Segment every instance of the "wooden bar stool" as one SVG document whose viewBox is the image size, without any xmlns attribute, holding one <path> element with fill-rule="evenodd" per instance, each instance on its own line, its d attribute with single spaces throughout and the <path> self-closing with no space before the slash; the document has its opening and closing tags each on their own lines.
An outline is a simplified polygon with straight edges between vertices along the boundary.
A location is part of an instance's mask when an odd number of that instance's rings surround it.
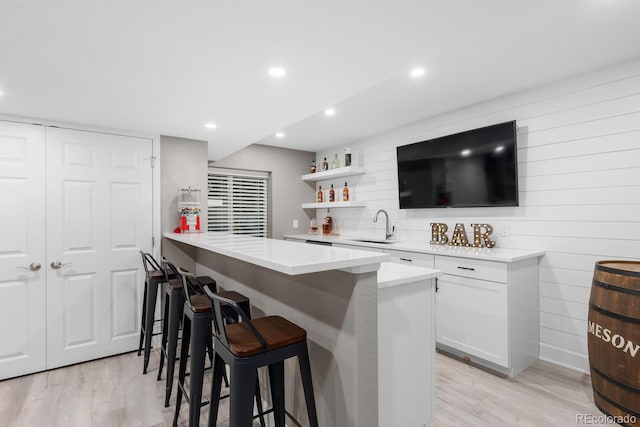
<svg viewBox="0 0 640 427">
<path fill-rule="evenodd" d="M 211 301 L 204 293 L 205 289 L 212 293 L 217 290 L 215 279 L 198 277 L 186 271 L 169 264 L 172 269 L 176 271 L 181 280 L 184 297 L 183 331 L 181 347 L 176 406 L 173 424 L 176 427 L 183 395 L 189 406 L 189 426 L 198 426 L 201 408 L 210 402 L 201 402 L 204 373 L 205 348 L 210 349 L 210 358 L 213 362 L 213 356 L 211 328 L 212 314 Z M 250 308 L 249 299 L 245 296 L 233 291 L 219 293 L 247 310 Z M 256 397 L 261 425 L 265 426 L 258 384 L 255 380 L 252 393 Z M 225 321 L 229 323 L 239 322 L 239 317 L 235 311 L 227 310 Z M 185 387 L 186 368 L 188 357 L 190 361 L 189 388 Z"/>
<path fill-rule="evenodd" d="M 251 427 L 253 420 L 253 407 L 252 396 L 258 367 L 268 366 L 270 380 L 275 427 L 285 427 L 285 407 L 284 376 L 284 361 L 297 355 L 299 364 L 310 426 L 317 427 L 318 425 L 305 330 L 279 316 L 270 316 L 251 320 L 242 308 L 234 301 L 204 288 L 212 302 L 214 343 L 213 378 L 211 388 L 211 400 L 209 422 L 210 427 L 216 425 L 224 367 L 226 362 L 230 367 L 231 384 L 230 389 L 230 419 L 229 427 Z M 223 319 L 223 307 L 231 307 L 243 321 L 235 324 L 224 324 Z"/>
<path fill-rule="evenodd" d="M 157 378 L 160 381 L 165 358 L 167 365 L 165 400 L 165 407 L 169 407 L 172 390 L 175 370 L 175 363 L 177 359 L 177 345 L 181 322 L 183 318 L 184 310 L 185 296 L 181 278 L 169 279 L 163 285 L 163 290 L 165 297 L 162 336 L 162 344 L 160 356 L 160 365 Z M 194 279 L 189 278 L 191 284 L 196 287 L 205 286 L 209 286 L 216 290 L 216 281 L 207 276 L 199 276 Z M 171 277 L 179 277 L 177 270 L 174 264 L 164 257 L 161 260 L 163 270 L 166 278 Z"/>
<path fill-rule="evenodd" d="M 145 282 L 143 298 L 142 317 L 140 331 L 140 340 L 138 352 L 139 357 L 144 346 L 144 351 L 143 374 L 146 374 L 149 362 L 152 337 L 160 333 L 153 333 L 153 328 L 156 321 L 160 321 L 163 319 L 155 320 L 154 318 L 159 285 L 166 281 L 164 271 L 151 254 L 140 251 L 145 272 Z M 176 279 L 175 273 L 169 278 Z"/>
</svg>

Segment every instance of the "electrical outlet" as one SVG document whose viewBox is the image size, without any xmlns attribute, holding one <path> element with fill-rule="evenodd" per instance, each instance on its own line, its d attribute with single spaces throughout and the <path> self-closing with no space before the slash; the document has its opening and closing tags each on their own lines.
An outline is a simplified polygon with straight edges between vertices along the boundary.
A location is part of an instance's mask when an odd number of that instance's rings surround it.
<svg viewBox="0 0 640 427">
<path fill-rule="evenodd" d="M 299 220 L 295 219 L 293 221 L 293 228 L 296 229 L 297 229 L 299 224 L 298 225 L 298 221 Z"/>
<path fill-rule="evenodd" d="M 500 223 L 498 227 L 498 235 L 503 237 L 507 237 L 510 236 L 510 225 L 507 223 Z"/>
</svg>

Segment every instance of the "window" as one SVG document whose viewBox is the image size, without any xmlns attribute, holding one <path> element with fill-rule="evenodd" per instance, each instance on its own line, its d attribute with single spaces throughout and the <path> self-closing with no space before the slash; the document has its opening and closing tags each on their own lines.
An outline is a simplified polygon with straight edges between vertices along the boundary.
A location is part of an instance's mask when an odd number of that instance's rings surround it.
<svg viewBox="0 0 640 427">
<path fill-rule="evenodd" d="M 220 231 L 259 237 L 268 237 L 268 173 L 264 172 L 246 171 L 217 168 L 210 168 L 208 178 L 208 231 Z"/>
</svg>

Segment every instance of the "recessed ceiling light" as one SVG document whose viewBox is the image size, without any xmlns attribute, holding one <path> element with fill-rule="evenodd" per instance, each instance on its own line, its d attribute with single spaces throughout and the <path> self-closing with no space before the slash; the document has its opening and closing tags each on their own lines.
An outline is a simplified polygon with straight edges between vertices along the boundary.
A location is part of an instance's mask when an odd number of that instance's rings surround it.
<svg viewBox="0 0 640 427">
<path fill-rule="evenodd" d="M 0 96 L 3 96 L 4 94 L 4 93 L 1 89 L 0 91 Z"/>
<path fill-rule="evenodd" d="M 326 116 L 334 116 L 335 114 L 335 110 L 331 108 L 329 108 L 325 110 L 324 113 Z"/>
<path fill-rule="evenodd" d="M 501 152 L 504 148 L 504 146 L 499 146 L 495 148 L 495 152 Z"/>
<path fill-rule="evenodd" d="M 212 123 L 206 123 L 205 126 L 206 128 L 210 129 L 214 129 L 218 126 L 216 124 Z"/>
<path fill-rule="evenodd" d="M 284 77 L 287 73 L 285 69 L 281 67 L 272 67 L 268 69 L 268 74 L 273 77 L 279 78 Z"/>
<path fill-rule="evenodd" d="M 469 156 L 471 154 L 471 150 L 469 149 L 465 149 L 461 151 L 461 155 L 467 157 L 465 156 Z"/>
<path fill-rule="evenodd" d="M 285 136 L 286 135 L 282 132 L 278 132 L 274 135 L 278 138 L 284 138 Z"/>
<path fill-rule="evenodd" d="M 423 68 L 413 68 L 410 72 L 410 76 L 413 78 L 418 78 L 424 76 L 425 72 L 425 69 Z"/>
</svg>

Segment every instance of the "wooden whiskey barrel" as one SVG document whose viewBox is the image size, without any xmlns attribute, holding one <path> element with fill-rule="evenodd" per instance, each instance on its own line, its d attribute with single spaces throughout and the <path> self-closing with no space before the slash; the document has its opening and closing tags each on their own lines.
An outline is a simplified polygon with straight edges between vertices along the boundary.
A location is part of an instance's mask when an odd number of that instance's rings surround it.
<svg viewBox="0 0 640 427">
<path fill-rule="evenodd" d="M 588 326 L 588 347 L 592 386 L 596 406 L 604 413 L 614 417 L 624 417 L 616 421 L 621 425 L 640 426 L 640 262 L 628 261 L 598 261 L 595 266 L 589 303 Z"/>
</svg>

